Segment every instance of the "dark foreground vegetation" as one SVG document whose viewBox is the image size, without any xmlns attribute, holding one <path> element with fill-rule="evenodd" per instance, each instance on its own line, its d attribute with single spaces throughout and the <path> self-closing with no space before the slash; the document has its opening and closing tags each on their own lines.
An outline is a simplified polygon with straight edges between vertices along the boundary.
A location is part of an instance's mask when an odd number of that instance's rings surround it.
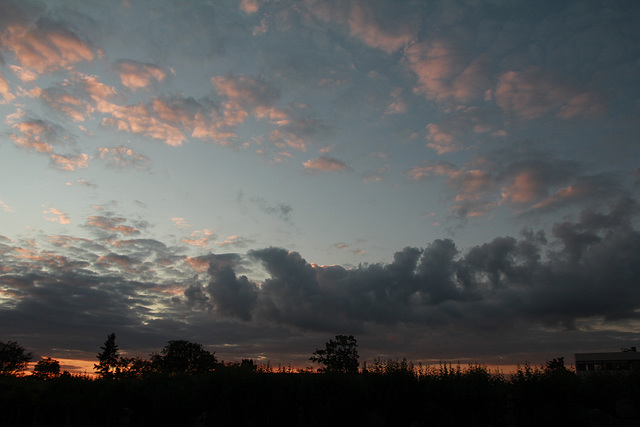
<svg viewBox="0 0 640 427">
<path fill-rule="evenodd" d="M 114 334 L 110 334 L 97 355 L 96 376 L 72 375 L 61 371 L 58 361 L 46 357 L 35 364 L 31 376 L 22 375 L 33 355 L 14 341 L 0 342 L 0 426 L 262 426 L 496 426 L 640 426 L 640 374 L 592 374 L 583 378 L 565 367 L 563 358 L 555 359 L 540 367 L 524 364 L 515 374 L 507 376 L 481 365 L 457 366 L 442 364 L 435 366 L 415 365 L 408 361 L 377 360 L 361 369 L 358 362 L 357 343 L 353 336 L 339 335 L 314 352 L 311 361 L 323 365 L 316 371 L 258 366 L 251 360 L 245 359 L 238 363 L 222 363 L 201 345 L 182 340 L 170 341 L 161 352 L 151 354 L 149 359 L 121 357 Z"/>
<path fill-rule="evenodd" d="M 280 371 L 237 364 L 221 365 L 209 373 L 171 375 L 152 373 L 141 378 L 97 379 L 67 374 L 44 380 L 29 376 L 0 376 L 0 426 L 331 426 L 454 426 L 637 425 L 640 377 L 633 375 L 620 376 L 602 375 L 579 378 L 571 370 L 522 366 L 515 375 L 507 377 L 481 366 L 464 367 L 445 365 L 433 367 L 415 366 L 403 361 L 377 361 L 363 373 L 323 373 Z"/>
</svg>

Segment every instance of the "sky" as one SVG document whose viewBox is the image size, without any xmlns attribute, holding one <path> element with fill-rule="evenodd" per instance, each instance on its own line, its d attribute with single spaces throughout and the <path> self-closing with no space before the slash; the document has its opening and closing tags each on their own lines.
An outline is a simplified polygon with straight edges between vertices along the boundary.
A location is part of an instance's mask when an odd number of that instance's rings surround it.
<svg viewBox="0 0 640 427">
<path fill-rule="evenodd" d="M 89 369 L 108 334 L 113 332 L 123 354 L 146 357 L 176 338 L 199 342 L 224 361 L 247 359 L 305 368 L 313 351 L 338 334 L 355 335 L 362 360 L 405 358 L 428 363 L 446 360 L 504 366 L 563 357 L 570 363 L 575 352 L 612 351 L 638 344 L 640 333 L 640 155 L 640 4 L 634 1 L 597 1 L 243 0 L 112 0 L 0 1 L 0 341 L 15 340 L 36 356 L 60 359 L 64 370 Z"/>
</svg>

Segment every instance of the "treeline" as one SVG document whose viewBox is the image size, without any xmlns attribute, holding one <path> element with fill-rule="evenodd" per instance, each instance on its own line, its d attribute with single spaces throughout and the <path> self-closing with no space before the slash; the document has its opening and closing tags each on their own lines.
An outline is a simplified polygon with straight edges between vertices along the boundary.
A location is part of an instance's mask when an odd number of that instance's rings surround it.
<svg viewBox="0 0 640 427">
<path fill-rule="evenodd" d="M 341 425 L 376 426 L 461 426 L 617 425 L 615 419 L 637 419 L 637 404 L 640 398 L 637 375 L 620 376 L 604 375 L 581 378 L 569 370 L 550 370 L 545 367 L 521 366 L 514 375 L 508 377 L 477 364 L 464 367 L 445 364 L 434 366 L 417 366 L 405 361 L 379 361 L 356 373 L 318 373 L 265 369 L 246 369 L 239 365 L 221 364 L 214 371 L 197 374 L 150 374 L 143 377 L 112 380 L 66 375 L 43 381 L 29 377 L 0 377 L 0 424 L 4 426 L 314 426 Z"/>
<path fill-rule="evenodd" d="M 640 395 L 639 374 L 577 376 L 559 357 L 539 367 L 524 363 L 513 375 L 505 375 L 481 365 L 417 365 L 405 360 L 379 360 L 360 366 L 352 364 L 357 355 L 354 337 L 339 336 L 314 352 L 311 359 L 323 364 L 322 373 L 256 366 L 252 361 L 221 363 L 200 345 L 183 341 L 170 341 L 163 350 L 143 362 L 147 367 L 141 374 L 130 375 L 131 360 L 119 357 L 114 335 L 110 335 L 98 354 L 96 368 L 99 378 L 65 373 L 47 377 L 0 375 L 0 426 L 323 426 L 332 425 L 385 426 L 453 426 L 638 425 Z"/>
</svg>

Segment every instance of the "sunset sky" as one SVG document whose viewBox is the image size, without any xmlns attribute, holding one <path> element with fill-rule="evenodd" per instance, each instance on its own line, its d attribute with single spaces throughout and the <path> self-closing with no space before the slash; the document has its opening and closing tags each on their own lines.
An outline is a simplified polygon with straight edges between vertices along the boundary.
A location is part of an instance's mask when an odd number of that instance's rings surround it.
<svg viewBox="0 0 640 427">
<path fill-rule="evenodd" d="M 38 357 L 63 359 L 63 369 L 81 369 L 79 360 L 92 360 L 111 331 L 124 354 L 146 357 L 174 338 L 199 342 L 223 360 L 255 359 L 306 367 L 312 351 L 337 334 L 354 334 L 362 359 L 405 357 L 414 361 L 450 360 L 505 365 L 563 357 L 571 361 L 575 352 L 614 351 L 640 343 L 640 4 L 636 1 L 599 1 L 241 0 L 46 0 L 0 0 L 0 341 L 15 340 Z"/>
</svg>

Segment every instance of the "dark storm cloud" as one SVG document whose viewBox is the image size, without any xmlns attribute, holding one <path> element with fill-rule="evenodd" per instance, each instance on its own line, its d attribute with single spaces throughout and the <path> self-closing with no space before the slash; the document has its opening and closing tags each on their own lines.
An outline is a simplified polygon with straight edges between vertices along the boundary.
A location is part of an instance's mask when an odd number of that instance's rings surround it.
<svg viewBox="0 0 640 427">
<path fill-rule="evenodd" d="M 220 313 L 246 321 L 250 320 L 252 310 L 257 298 L 257 284 L 251 281 L 245 276 L 238 277 L 230 265 L 216 266 L 213 262 L 208 271 L 211 277 L 207 290 L 211 296 L 216 306 L 216 308 Z"/>
<path fill-rule="evenodd" d="M 252 317 L 311 330 L 330 330 L 338 325 L 358 330 L 367 324 L 395 325 L 399 324 L 432 325 L 480 330 L 509 329 L 519 322 L 530 325 L 551 325 L 574 329 L 577 320 L 597 316 L 606 319 L 635 319 L 640 305 L 640 234 L 632 227 L 638 216 L 638 204 L 630 199 L 621 199 L 607 212 L 585 210 L 577 222 L 558 223 L 553 227 L 551 241 L 541 232 L 525 229 L 519 238 L 500 237 L 462 252 L 449 239 L 437 240 L 424 248 L 408 248 L 396 253 L 392 263 L 367 265 L 354 269 L 310 264 L 299 254 L 278 247 L 252 251 L 247 255 L 261 263 L 269 275 L 260 286 L 243 276 L 238 278 L 233 270 L 233 262 L 220 265 L 213 259 L 209 270 L 212 280 L 208 288 L 221 313 L 244 320 Z"/>
</svg>

